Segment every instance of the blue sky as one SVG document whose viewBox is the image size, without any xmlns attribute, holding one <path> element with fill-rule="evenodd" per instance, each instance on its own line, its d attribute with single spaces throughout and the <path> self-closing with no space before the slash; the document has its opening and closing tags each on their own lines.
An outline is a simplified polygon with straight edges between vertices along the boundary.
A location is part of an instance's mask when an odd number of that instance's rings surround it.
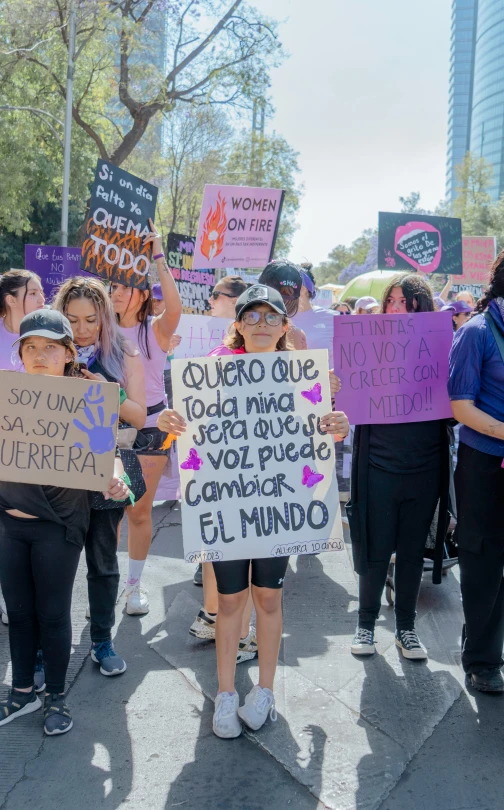
<svg viewBox="0 0 504 810">
<path fill-rule="evenodd" d="M 446 156 L 451 0 L 253 0 L 255 7 L 281 21 L 281 38 L 290 56 L 273 74 L 272 97 L 277 112 L 271 126 L 299 152 L 300 180 L 306 185 L 291 253 L 292 259 L 320 262 L 337 243 L 349 244 L 364 228 L 376 226 L 378 210 L 399 210 L 398 196 L 420 191 L 424 207 L 431 208 L 444 196 Z"/>
</svg>

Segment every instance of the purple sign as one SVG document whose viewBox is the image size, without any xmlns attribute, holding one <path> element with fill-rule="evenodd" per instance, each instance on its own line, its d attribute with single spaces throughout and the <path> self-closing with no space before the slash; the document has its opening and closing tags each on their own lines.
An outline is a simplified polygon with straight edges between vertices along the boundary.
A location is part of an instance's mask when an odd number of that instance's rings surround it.
<svg viewBox="0 0 504 810">
<path fill-rule="evenodd" d="M 371 315 L 334 318 L 334 371 L 342 379 L 342 387 L 336 398 L 337 408 L 347 414 L 351 424 L 383 424 L 433 420 L 452 417 L 452 412 L 447 392 L 448 362 L 453 336 L 450 312 L 435 312 L 403 315 Z"/>
<path fill-rule="evenodd" d="M 25 247 L 25 268 L 38 274 L 41 279 L 47 301 L 50 302 L 61 284 L 69 278 L 76 276 L 92 276 L 92 274 L 80 270 L 79 265 L 81 257 L 81 248 L 41 245 L 27 245 Z"/>
</svg>

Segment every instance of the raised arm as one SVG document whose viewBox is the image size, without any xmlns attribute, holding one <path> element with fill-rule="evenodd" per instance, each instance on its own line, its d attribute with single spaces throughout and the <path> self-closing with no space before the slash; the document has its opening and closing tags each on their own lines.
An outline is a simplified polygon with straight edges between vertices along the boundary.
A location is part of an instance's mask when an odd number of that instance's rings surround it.
<svg viewBox="0 0 504 810">
<path fill-rule="evenodd" d="M 162 291 L 165 308 L 164 312 L 153 320 L 154 334 L 159 345 L 163 351 L 168 351 L 170 342 L 179 322 L 182 306 L 178 290 L 163 254 L 159 259 L 155 259 Z M 153 222 L 149 220 L 151 231 L 144 240 L 144 244 L 152 244 L 153 257 L 163 253 L 161 236 L 156 232 Z"/>
</svg>

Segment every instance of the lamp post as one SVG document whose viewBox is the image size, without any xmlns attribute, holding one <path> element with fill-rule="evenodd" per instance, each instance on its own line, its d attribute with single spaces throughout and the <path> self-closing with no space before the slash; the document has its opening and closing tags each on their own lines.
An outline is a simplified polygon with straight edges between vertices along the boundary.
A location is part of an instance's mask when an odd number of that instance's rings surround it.
<svg viewBox="0 0 504 810">
<path fill-rule="evenodd" d="M 64 158 L 63 181 L 61 228 L 61 246 L 67 246 L 68 242 L 68 220 L 71 144 L 72 113 L 73 105 L 73 83 L 76 28 L 75 13 L 75 0 L 70 0 L 69 15 L 68 60 L 67 76 L 66 97 L 65 125 L 64 134 Z"/>
</svg>

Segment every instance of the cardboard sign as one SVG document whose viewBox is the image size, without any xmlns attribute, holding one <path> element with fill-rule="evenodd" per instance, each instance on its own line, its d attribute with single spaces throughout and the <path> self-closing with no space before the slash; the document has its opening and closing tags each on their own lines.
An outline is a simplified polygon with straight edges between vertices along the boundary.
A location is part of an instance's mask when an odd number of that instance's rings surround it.
<svg viewBox="0 0 504 810">
<path fill-rule="evenodd" d="M 249 268 L 264 267 L 272 258 L 284 195 L 284 191 L 275 189 L 214 185 L 206 185 L 199 222 L 194 255 L 194 269 L 201 270 L 222 267 Z"/>
<path fill-rule="evenodd" d="M 334 318 L 334 371 L 341 378 L 342 387 L 336 398 L 337 409 L 344 411 L 352 424 L 385 424 L 427 421 L 452 417 L 452 412 L 447 392 L 448 360 L 453 338 L 451 312 L 435 312 L 403 315 L 371 315 Z"/>
<path fill-rule="evenodd" d="M 99 159 L 91 192 L 90 208 L 86 225 L 86 236 L 82 248 L 81 269 L 86 270 L 106 280 L 141 289 L 146 287 L 151 255 L 151 245 L 143 246 L 143 240 L 150 231 L 148 219 L 154 220 L 157 200 L 157 188 L 109 162 Z"/>
<path fill-rule="evenodd" d="M 50 302 L 63 282 L 70 278 L 89 274 L 80 270 L 81 248 L 41 245 L 25 245 L 25 268 L 38 274 L 43 285 L 46 301 Z"/>
<path fill-rule="evenodd" d="M 382 270 L 413 271 L 428 273 L 459 274 L 462 267 L 462 239 L 460 219 L 399 213 L 387 213 L 379 212 L 378 254 L 378 268 Z"/>
<path fill-rule="evenodd" d="M 182 301 L 182 312 L 188 314 L 203 314 L 210 310 L 209 299 L 210 294 L 216 282 L 213 271 L 199 271 L 193 270 L 194 247 L 196 238 L 171 232 L 168 236 L 167 247 L 167 261 Z"/>
<path fill-rule="evenodd" d="M 232 323 L 232 320 L 207 316 L 182 315 L 175 333 L 182 338 L 179 344 L 175 349 L 174 354 L 175 359 L 180 359 L 192 357 L 204 357 L 222 343 Z"/>
<path fill-rule="evenodd" d="M 480 296 L 483 288 L 489 282 L 489 269 L 496 256 L 496 237 L 462 237 L 462 252 L 463 270 L 462 274 L 454 276 L 452 289 L 455 293 L 464 290 L 469 290 L 473 295 Z"/>
<path fill-rule="evenodd" d="M 327 356 L 325 351 L 304 351 L 215 357 L 173 362 L 174 406 L 187 422 L 187 429 L 178 441 L 178 456 L 181 476 L 182 522 L 185 559 L 189 562 L 260 558 L 339 550 L 344 548 L 335 471 L 334 440 L 319 429 L 319 418 L 331 411 Z"/>
<path fill-rule="evenodd" d="M 96 384 L 84 379 L 22 374 L 9 371 L 0 371 L 0 480 L 99 491 L 107 489 L 114 467 L 119 401 L 119 385 L 112 383 Z"/>
</svg>

